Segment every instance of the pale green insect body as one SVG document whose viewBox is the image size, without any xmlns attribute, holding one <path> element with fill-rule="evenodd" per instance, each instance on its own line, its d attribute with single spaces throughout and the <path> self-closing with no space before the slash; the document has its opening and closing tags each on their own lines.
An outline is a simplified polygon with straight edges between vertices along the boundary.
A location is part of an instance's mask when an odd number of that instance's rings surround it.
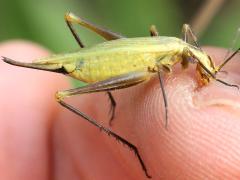
<svg viewBox="0 0 240 180">
<path fill-rule="evenodd" d="M 172 58 L 182 52 L 182 50 L 186 43 L 181 40 L 177 38 L 169 37 L 148 37 L 146 38 L 126 38 L 115 40 L 105 42 L 89 48 L 85 48 L 75 53 L 71 53 L 63 55 L 59 55 L 53 56 L 47 59 L 46 58 L 41 60 L 35 61 L 35 63 L 40 64 L 61 64 L 71 76 L 84 82 L 94 82 L 106 79 L 127 73 L 138 71 L 148 71 L 149 68 L 154 68 L 157 63 L 170 65 L 171 66 L 176 63 L 176 59 Z"/>
</svg>

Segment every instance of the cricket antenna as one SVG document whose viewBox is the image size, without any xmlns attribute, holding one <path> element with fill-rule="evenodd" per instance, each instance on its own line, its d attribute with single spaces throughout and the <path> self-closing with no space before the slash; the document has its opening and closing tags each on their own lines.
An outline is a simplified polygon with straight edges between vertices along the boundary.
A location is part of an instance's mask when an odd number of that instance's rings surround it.
<svg viewBox="0 0 240 180">
<path fill-rule="evenodd" d="M 234 52 L 220 65 L 215 69 L 217 69 L 214 76 L 229 62 L 240 50 L 240 48 L 239 48 Z M 231 87 L 237 87 L 235 88 L 239 89 L 239 86 L 234 84 L 230 84 L 222 80 L 214 78 L 216 79 L 214 80 L 216 80 L 221 83 Z"/>
<path fill-rule="evenodd" d="M 220 71 L 222 68 L 223 67 L 225 66 L 227 62 L 231 60 L 238 52 L 240 48 L 239 48 L 233 53 L 231 53 L 233 54 L 229 56 L 230 52 L 234 50 L 233 49 L 235 46 L 240 37 L 240 26 L 237 30 L 235 37 L 232 42 L 231 46 L 230 47 L 227 51 L 226 55 L 225 55 L 223 63 L 218 67 L 216 73 Z"/>
<path fill-rule="evenodd" d="M 237 42 L 238 42 L 239 37 L 240 39 L 240 26 L 237 30 L 235 37 L 232 42 L 233 43 L 229 46 L 229 50 L 228 48 L 226 55 L 225 53 L 224 61 L 225 61 L 231 52 L 232 50 L 233 52 L 234 47 L 235 47 Z"/>
<path fill-rule="evenodd" d="M 217 72 L 218 72 L 232 59 L 240 50 L 240 46 L 236 51 L 232 53 L 233 54 L 229 56 L 222 64 L 217 67 L 217 70 L 215 74 L 217 74 Z"/>
</svg>

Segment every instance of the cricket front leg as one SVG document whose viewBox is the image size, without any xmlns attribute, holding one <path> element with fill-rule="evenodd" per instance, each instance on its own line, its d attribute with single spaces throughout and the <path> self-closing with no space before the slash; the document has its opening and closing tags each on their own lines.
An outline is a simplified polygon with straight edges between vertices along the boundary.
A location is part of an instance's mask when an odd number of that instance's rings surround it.
<svg viewBox="0 0 240 180">
<path fill-rule="evenodd" d="M 193 32 L 193 31 L 190 26 L 189 24 L 183 24 L 182 30 L 183 36 L 183 40 L 188 43 L 189 43 L 189 41 L 188 37 L 190 37 L 193 42 L 194 42 L 195 46 L 199 48 L 200 49 L 201 49 L 198 43 L 197 37 L 196 36 Z"/>
<path fill-rule="evenodd" d="M 56 94 L 56 98 L 59 103 L 64 107 L 76 114 L 80 116 L 87 121 L 107 134 L 113 137 L 128 147 L 135 153 L 142 168 L 145 174 L 148 178 L 152 178 L 151 177 L 148 172 L 144 162 L 142 158 L 139 153 L 138 148 L 127 140 L 125 139 L 113 132 L 109 129 L 103 126 L 96 121 L 77 109 L 70 105 L 64 101 L 64 98 L 69 97 L 74 95 L 78 95 L 87 93 L 102 92 L 107 91 L 124 88 L 132 86 L 138 84 L 147 80 L 150 78 L 150 74 L 147 72 L 136 72 L 128 74 L 112 78 L 102 81 L 87 85 L 87 86 L 77 88 L 58 92 Z"/>
<path fill-rule="evenodd" d="M 109 98 L 111 104 L 110 107 L 110 111 L 108 112 L 112 115 L 110 115 L 109 126 L 112 126 L 112 123 L 115 117 L 116 103 L 116 102 L 111 92 L 109 91 L 107 91 L 107 94 Z"/>
</svg>

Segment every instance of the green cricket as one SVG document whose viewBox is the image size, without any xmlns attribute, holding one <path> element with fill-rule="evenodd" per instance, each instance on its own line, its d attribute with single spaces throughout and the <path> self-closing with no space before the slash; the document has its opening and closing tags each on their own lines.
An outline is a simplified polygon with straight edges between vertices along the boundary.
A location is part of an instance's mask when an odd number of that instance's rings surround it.
<svg viewBox="0 0 240 180">
<path fill-rule="evenodd" d="M 78 115 L 117 140 L 126 145 L 135 153 L 140 164 L 147 178 L 151 178 L 149 173 L 137 147 L 133 144 L 107 128 L 103 126 L 96 121 L 64 101 L 66 97 L 88 93 L 105 92 L 108 94 L 111 104 L 111 115 L 109 125 L 112 124 L 115 114 L 115 109 L 117 104 L 110 91 L 130 87 L 147 81 L 157 74 L 159 80 L 165 108 L 165 125 L 167 128 L 168 122 L 168 106 L 166 94 L 164 87 L 162 73 L 171 73 L 173 66 L 180 62 L 183 68 L 187 68 L 189 63 L 196 64 L 196 72 L 199 78 L 199 86 L 207 85 L 213 79 L 228 86 L 237 87 L 238 85 L 230 84 L 216 77 L 217 73 L 229 62 L 232 57 L 238 53 L 240 49 L 238 49 L 218 66 L 215 66 L 214 62 L 208 54 L 201 49 L 197 42 L 197 38 L 192 31 L 189 25 L 184 24 L 182 29 L 183 35 L 182 39 L 174 37 L 159 36 L 155 26 L 150 26 L 150 36 L 146 37 L 128 38 L 95 25 L 69 12 L 65 16 L 65 20 L 71 32 L 81 48 L 78 52 L 62 54 L 36 60 L 31 63 L 27 63 L 16 61 L 3 56 L 3 61 L 12 65 L 60 73 L 70 76 L 83 82 L 88 83 L 86 86 L 57 92 L 56 99 L 61 105 Z M 74 23 L 89 29 L 108 40 L 89 48 L 84 46 L 73 26 Z M 194 44 L 190 44 L 189 37 Z"/>
</svg>

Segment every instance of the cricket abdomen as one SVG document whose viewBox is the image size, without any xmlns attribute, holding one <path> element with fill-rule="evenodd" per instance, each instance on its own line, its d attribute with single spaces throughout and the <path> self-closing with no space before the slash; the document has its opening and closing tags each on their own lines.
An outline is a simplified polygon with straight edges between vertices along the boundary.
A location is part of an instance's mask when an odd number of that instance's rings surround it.
<svg viewBox="0 0 240 180">
<path fill-rule="evenodd" d="M 42 58 L 37 60 L 32 63 L 23 63 L 5 59 L 7 62 L 18 66 L 62 73 L 71 76 L 81 81 L 89 83 L 96 82 L 137 71 L 147 71 L 154 72 L 155 67 L 161 65 L 172 66 L 179 61 L 175 58 L 171 58 L 181 54 L 182 50 L 186 45 L 182 40 L 170 37 L 148 37 L 146 38 L 126 38 L 104 42 L 90 48 L 86 48 L 82 49 L 78 52 L 54 55 L 46 58 Z"/>
<path fill-rule="evenodd" d="M 155 63 L 154 59 L 151 54 L 144 54 L 130 53 L 127 55 L 124 53 L 118 53 L 113 56 L 109 54 L 99 56 L 95 56 L 89 57 L 89 61 L 87 58 L 83 61 L 78 61 L 78 66 L 77 64 L 76 68 L 70 75 L 82 81 L 92 83 L 90 82 L 95 82 L 118 76 L 124 74 L 136 71 L 147 71 L 147 67 L 149 66 L 153 66 Z"/>
<path fill-rule="evenodd" d="M 106 42 L 90 48 L 83 50 L 80 57 L 76 62 L 75 66 L 76 66 L 75 70 L 70 73 L 70 77 L 71 76 L 82 81 L 90 83 L 99 81 L 118 76 L 124 74 L 137 71 L 148 71 L 149 66 L 151 68 L 155 67 L 157 62 L 160 58 L 163 63 L 165 59 L 165 57 L 168 58 L 181 51 L 182 47 L 177 38 L 170 38 L 166 37 L 162 38 L 154 38 L 151 37 L 147 38 L 138 38 L 122 39 L 111 41 Z"/>
</svg>

